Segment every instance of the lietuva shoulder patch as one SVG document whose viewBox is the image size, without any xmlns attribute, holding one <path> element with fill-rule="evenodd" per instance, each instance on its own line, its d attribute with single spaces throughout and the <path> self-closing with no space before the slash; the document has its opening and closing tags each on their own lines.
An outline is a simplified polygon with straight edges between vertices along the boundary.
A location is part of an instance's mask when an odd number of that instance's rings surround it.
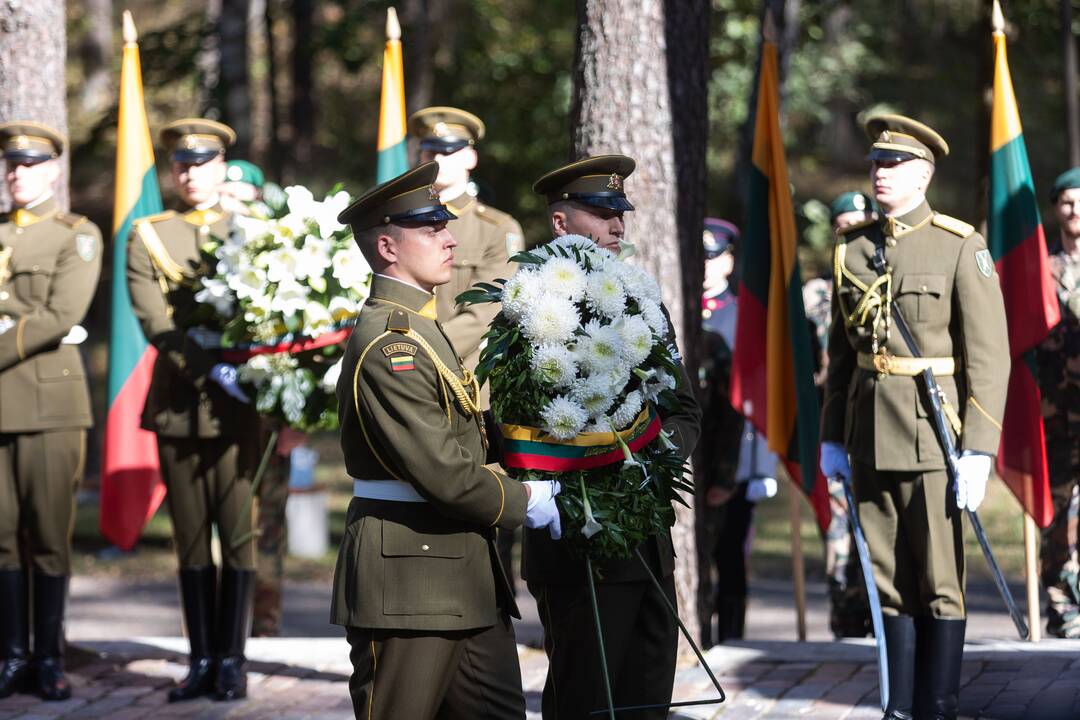
<svg viewBox="0 0 1080 720">
<path fill-rule="evenodd" d="M 172 210 L 167 210 L 163 212 L 138 219 L 141 221 L 152 223 L 154 223 L 166 220 L 176 215 L 176 212 Z"/>
<path fill-rule="evenodd" d="M 390 312 L 387 322 L 386 330 L 404 334 L 410 332 L 411 326 L 407 311 L 395 309 Z"/>
<path fill-rule="evenodd" d="M 946 230 L 962 238 L 966 238 L 975 232 L 975 228 L 971 225 L 953 217 L 939 213 L 935 213 L 932 220 L 933 225 Z"/>
<path fill-rule="evenodd" d="M 85 216 L 74 213 L 65 213 L 61 212 L 54 216 L 57 222 L 61 223 L 69 228 L 73 229 L 86 222 L 89 219 Z"/>
</svg>

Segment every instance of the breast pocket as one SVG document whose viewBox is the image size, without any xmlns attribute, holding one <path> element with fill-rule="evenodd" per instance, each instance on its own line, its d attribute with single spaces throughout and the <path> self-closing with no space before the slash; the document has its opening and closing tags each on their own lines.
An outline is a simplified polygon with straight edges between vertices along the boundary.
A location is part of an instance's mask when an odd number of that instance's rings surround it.
<svg viewBox="0 0 1080 720">
<path fill-rule="evenodd" d="M 54 267 L 55 258 L 51 259 L 40 258 L 21 262 L 13 268 L 11 280 L 17 297 L 26 302 L 36 305 L 40 305 L 44 303 L 49 294 Z"/>
<path fill-rule="evenodd" d="M 944 308 L 946 278 L 944 274 L 906 274 L 901 279 L 900 285 L 897 291 L 897 300 L 906 319 L 911 319 L 916 322 L 927 322 L 942 315 Z"/>
<path fill-rule="evenodd" d="M 467 536 L 459 533 L 424 533 L 386 520 L 382 526 L 382 554 L 384 559 L 383 612 L 387 615 L 443 615 L 462 616 L 463 585 L 468 581 L 464 572 Z"/>
</svg>

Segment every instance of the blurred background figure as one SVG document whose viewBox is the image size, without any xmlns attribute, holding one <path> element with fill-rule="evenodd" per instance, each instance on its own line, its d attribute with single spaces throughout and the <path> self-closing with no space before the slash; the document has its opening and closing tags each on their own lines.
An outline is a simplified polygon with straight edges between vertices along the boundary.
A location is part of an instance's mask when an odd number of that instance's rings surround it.
<svg viewBox="0 0 1080 720">
<path fill-rule="evenodd" d="M 1061 311 L 1061 320 L 1038 349 L 1038 368 L 1054 516 L 1052 523 L 1043 531 L 1040 550 L 1041 578 L 1048 594 L 1047 635 L 1065 638 L 1080 638 L 1080 563 L 1078 559 L 1078 516 L 1080 508 L 1080 374 L 1076 371 L 1080 360 L 1080 209 L 1080 166 L 1063 173 L 1055 181 L 1051 197 L 1059 227 L 1058 240 L 1051 247 L 1050 268 L 1054 277 Z"/>
<path fill-rule="evenodd" d="M 836 638 L 849 637 L 864 637 L 871 632 L 868 601 L 858 556 L 855 552 L 842 482 L 830 479 L 827 484 L 830 500 L 831 520 L 824 539 L 826 577 L 830 606 L 830 628 Z M 821 394 L 827 366 L 826 342 L 831 316 L 832 277 L 829 272 L 826 276 L 812 279 L 805 283 L 803 291 L 806 313 L 811 325 L 815 356 L 815 384 Z M 840 195 L 830 204 L 830 221 L 834 234 L 848 228 L 875 221 L 876 217 L 870 197 L 863 192 L 851 191 Z"/>
<path fill-rule="evenodd" d="M 703 549 L 699 562 L 699 607 L 702 643 L 707 646 L 744 636 L 749 543 L 754 503 L 776 493 L 775 469 L 776 459 L 765 447 L 764 441 L 730 404 L 729 396 L 732 353 L 734 346 L 737 300 L 732 280 L 735 263 L 734 253 L 739 231 L 732 223 L 715 218 L 706 218 L 703 240 L 706 261 L 702 300 L 703 343 L 705 350 L 699 375 L 703 402 L 703 442 L 699 444 L 698 464 L 704 495 L 698 528 L 699 547 Z M 715 633 L 713 627 L 714 614 L 717 619 Z"/>
</svg>

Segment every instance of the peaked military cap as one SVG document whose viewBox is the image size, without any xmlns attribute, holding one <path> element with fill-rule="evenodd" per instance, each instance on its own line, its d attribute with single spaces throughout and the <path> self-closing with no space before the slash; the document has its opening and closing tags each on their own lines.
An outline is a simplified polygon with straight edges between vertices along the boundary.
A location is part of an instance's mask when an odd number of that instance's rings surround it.
<svg viewBox="0 0 1080 720">
<path fill-rule="evenodd" d="M 409 133 L 420 139 L 420 148 L 442 154 L 449 154 L 468 146 L 472 146 L 485 136 L 485 125 L 478 117 L 466 111 L 451 107 L 437 106 L 425 108 L 416 112 L 409 118 L 408 125 Z"/>
<path fill-rule="evenodd" d="M 849 191 L 840 195 L 833 201 L 829 207 L 830 213 L 830 222 L 834 222 L 836 218 L 845 213 L 852 212 L 861 212 L 870 213 L 874 211 L 873 205 L 870 198 L 866 193 L 855 191 Z"/>
<path fill-rule="evenodd" d="M 183 163 L 200 164 L 224 153 L 226 148 L 232 145 L 236 139 L 236 132 L 225 124 L 211 120 L 198 118 L 182 118 L 169 123 L 160 132 L 160 138 L 174 161 Z"/>
<path fill-rule="evenodd" d="M 717 218 L 704 218 L 703 245 L 705 253 L 705 259 L 709 260 L 719 256 L 730 249 L 734 249 L 734 245 L 740 233 L 737 227 L 731 222 Z"/>
<path fill-rule="evenodd" d="M 533 184 L 533 191 L 545 196 L 549 204 L 565 200 L 572 200 L 596 207 L 620 211 L 631 211 L 635 209 L 627 199 L 624 190 L 624 179 L 634 172 L 636 165 L 634 159 L 621 155 L 603 155 L 591 157 L 565 165 L 544 175 Z"/>
<path fill-rule="evenodd" d="M 428 162 L 413 169 L 370 190 L 343 210 L 337 218 L 339 223 L 351 225 L 355 232 L 386 224 L 432 224 L 451 220 L 456 217 L 441 202 L 433 184 L 438 173 L 438 163 Z"/>
<path fill-rule="evenodd" d="M 1080 187 L 1080 167 L 1074 167 L 1064 172 L 1056 178 L 1053 184 L 1051 192 L 1051 200 L 1056 202 L 1058 198 L 1063 191 Z"/>
<path fill-rule="evenodd" d="M 939 158 L 949 155 L 949 148 L 942 136 L 925 124 L 904 116 L 893 114 L 879 114 L 869 117 L 865 122 L 865 129 L 873 143 L 868 159 L 898 162 L 919 158 L 934 163 Z"/>
<path fill-rule="evenodd" d="M 54 129 L 41 123 L 29 121 L 17 121 L 0 124 L 0 154 L 7 160 L 20 163 L 38 163 L 58 157 L 63 152 L 66 141 L 63 135 Z"/>
</svg>

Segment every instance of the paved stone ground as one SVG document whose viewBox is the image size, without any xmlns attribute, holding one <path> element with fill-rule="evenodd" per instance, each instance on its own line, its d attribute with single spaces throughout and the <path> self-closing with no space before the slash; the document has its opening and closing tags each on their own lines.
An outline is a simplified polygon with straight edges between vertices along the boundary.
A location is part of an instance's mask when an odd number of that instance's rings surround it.
<svg viewBox="0 0 1080 720">
<path fill-rule="evenodd" d="M 134 582 L 83 577 L 74 581 L 68 634 L 73 642 L 68 662 L 76 697 L 64 703 L 44 703 L 32 696 L 18 696 L 0 701 L 0 719 L 102 718 L 129 720 L 138 718 L 343 719 L 352 717 L 347 685 L 350 668 L 342 630 L 326 624 L 328 587 L 320 583 L 286 585 L 284 638 L 250 640 L 247 650 L 251 663 L 249 700 L 237 703 L 217 703 L 207 699 L 170 706 L 164 701 L 167 688 L 184 674 L 186 642 L 181 636 L 175 584 L 168 582 Z M 790 642 L 795 630 L 787 585 L 756 580 L 748 612 L 747 641 L 711 649 L 705 656 L 728 696 L 723 704 L 677 708 L 671 717 L 686 720 L 764 718 L 878 719 L 875 654 L 870 640 L 828 642 L 823 586 L 811 583 L 808 589 L 810 643 Z M 969 595 L 970 622 L 961 699 L 964 718 L 1059 720 L 1080 720 L 1080 641 L 1045 641 L 1037 645 L 1003 640 L 1014 632 L 991 587 L 973 586 Z M 525 592 L 520 600 L 525 618 L 517 627 L 523 678 L 530 720 L 539 719 L 539 701 L 547 665 L 542 652 L 527 646 L 540 640 L 534 608 Z M 703 668 L 695 663 L 680 669 L 676 680 L 675 701 L 706 699 L 716 695 Z"/>
</svg>

